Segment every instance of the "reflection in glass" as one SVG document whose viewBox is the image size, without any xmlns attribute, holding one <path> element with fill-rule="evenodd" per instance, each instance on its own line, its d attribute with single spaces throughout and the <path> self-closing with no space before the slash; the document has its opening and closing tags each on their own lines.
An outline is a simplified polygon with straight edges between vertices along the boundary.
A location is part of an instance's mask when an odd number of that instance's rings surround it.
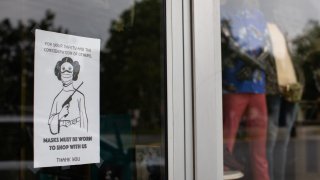
<svg viewBox="0 0 320 180">
<path fill-rule="evenodd" d="M 251 174 L 254 180 L 269 180 L 268 163 L 266 157 L 266 148 L 267 112 L 265 94 L 265 90 L 266 82 L 265 78 L 266 74 L 265 63 L 269 57 L 269 46 L 266 21 L 263 13 L 259 10 L 257 2 L 249 1 L 227 1 L 221 6 L 223 49 L 222 59 L 223 65 L 223 119 L 224 141 L 227 152 L 234 153 L 236 138 L 239 126 L 241 120 L 245 119 L 246 130 L 249 140 L 250 152 Z M 226 171 L 231 169 L 232 164 L 225 164 Z"/>
<path fill-rule="evenodd" d="M 164 27 L 163 2 L 159 0 L 150 0 L 134 1 L 130 0 L 114 1 L 83 1 L 58 1 L 52 2 L 46 1 L 30 0 L 24 1 L 16 0 L 0 2 L 0 37 L 1 79 L 0 102 L 1 144 L 5 145 L 0 151 L 0 171 L 1 179 L 95 179 L 115 180 L 119 179 L 129 180 L 140 179 L 141 161 L 145 162 L 143 167 L 144 177 L 150 180 L 166 179 L 166 147 L 165 132 L 166 117 L 165 74 Z M 33 108 L 33 79 L 34 29 L 39 29 L 101 39 L 101 55 L 100 106 L 101 118 L 100 122 L 101 142 L 101 163 L 97 164 L 65 167 L 60 167 L 33 169 L 33 128 L 32 124 Z M 138 152 L 146 152 L 143 156 Z"/>
<path fill-rule="evenodd" d="M 318 156 L 319 152 L 317 148 L 320 140 L 318 124 L 319 124 L 319 108 L 318 101 L 320 93 L 319 78 L 320 78 L 319 49 L 320 36 L 319 13 L 320 3 L 312 0 L 303 1 L 293 0 L 278 1 L 246 0 L 233 1 L 226 0 L 221 2 L 221 20 L 223 79 L 223 101 L 225 156 L 225 173 L 231 170 L 243 172 L 245 179 L 269 179 L 274 180 L 297 179 L 318 179 L 320 173 Z M 255 71 L 260 71 L 260 77 L 255 80 Z M 254 102 L 259 102 L 258 95 L 264 96 L 259 104 Z M 253 117 L 262 119 L 258 121 L 252 121 Z M 266 51 L 266 58 L 259 58 Z M 254 100 L 248 101 L 250 96 L 255 96 Z M 260 89 L 256 87 L 261 82 Z M 258 161 L 262 166 L 256 166 Z M 247 81 L 253 81 L 252 85 Z M 259 148 L 254 148 L 260 144 Z"/>
</svg>

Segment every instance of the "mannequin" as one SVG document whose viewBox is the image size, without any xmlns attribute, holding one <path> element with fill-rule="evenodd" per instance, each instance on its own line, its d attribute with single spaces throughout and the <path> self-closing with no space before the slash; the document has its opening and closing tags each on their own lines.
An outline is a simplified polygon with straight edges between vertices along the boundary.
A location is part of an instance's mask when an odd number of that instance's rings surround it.
<svg viewBox="0 0 320 180">
<path fill-rule="evenodd" d="M 288 91 L 293 84 L 298 84 L 298 80 L 294 65 L 288 50 L 285 37 L 277 25 L 273 23 L 268 23 L 268 28 L 272 45 L 272 50 L 274 58 L 273 68 L 275 73 L 267 72 L 268 79 L 267 84 L 270 87 L 267 92 L 267 103 L 269 120 L 268 121 L 268 140 L 267 151 L 269 163 L 270 179 L 273 180 L 285 180 L 285 172 L 287 152 L 287 148 L 289 143 L 291 130 L 296 119 L 298 108 L 298 103 L 289 98 L 289 99 L 282 95 L 281 91 L 285 90 Z M 302 90 L 298 90 L 298 94 L 302 95 Z"/>
<path fill-rule="evenodd" d="M 225 4 L 221 7 L 221 13 L 222 23 L 229 31 L 223 29 L 227 42 L 223 42 L 230 47 L 223 47 L 222 53 L 223 73 L 223 125 L 225 146 L 229 152 L 233 153 L 236 137 L 241 119 L 246 119 L 247 132 L 250 139 L 250 156 L 252 171 L 252 175 L 255 180 L 269 180 L 268 165 L 266 157 L 267 114 L 265 91 L 265 81 L 264 62 L 266 58 L 265 54 L 268 53 L 269 48 L 268 33 L 266 23 L 264 16 L 260 11 L 258 7 L 258 2 L 251 0 L 227 0 Z"/>
</svg>

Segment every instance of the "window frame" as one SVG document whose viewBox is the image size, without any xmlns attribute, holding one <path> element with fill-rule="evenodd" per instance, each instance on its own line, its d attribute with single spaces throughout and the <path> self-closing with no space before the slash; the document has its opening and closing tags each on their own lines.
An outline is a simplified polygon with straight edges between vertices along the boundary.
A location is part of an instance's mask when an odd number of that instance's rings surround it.
<svg viewBox="0 0 320 180">
<path fill-rule="evenodd" d="M 191 24 L 191 4 L 189 0 L 166 0 L 166 27 L 167 64 L 167 115 L 168 119 L 167 123 L 168 165 L 168 179 L 171 180 L 181 179 L 186 180 L 194 180 L 194 170 L 193 165 L 194 161 L 193 150 L 193 127 L 192 80 L 192 67 Z"/>
<path fill-rule="evenodd" d="M 223 139 L 222 116 L 222 80 L 221 57 L 220 12 L 220 0 L 192 0 L 193 9 L 192 13 L 193 23 L 193 50 L 194 98 L 194 136 L 195 160 L 194 164 L 195 168 L 195 179 L 199 180 L 210 179 L 223 179 Z"/>
</svg>

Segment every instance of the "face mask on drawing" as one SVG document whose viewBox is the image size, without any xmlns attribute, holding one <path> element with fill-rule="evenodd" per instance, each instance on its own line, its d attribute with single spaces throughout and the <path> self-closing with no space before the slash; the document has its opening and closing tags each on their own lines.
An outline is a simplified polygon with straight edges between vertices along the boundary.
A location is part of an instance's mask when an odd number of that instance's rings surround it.
<svg viewBox="0 0 320 180">
<path fill-rule="evenodd" d="M 73 77 L 73 68 L 72 64 L 71 64 L 67 62 L 66 62 L 62 64 L 61 67 L 61 80 L 63 84 L 63 86 L 68 86 L 72 83 L 73 79 L 72 81 Z"/>
</svg>

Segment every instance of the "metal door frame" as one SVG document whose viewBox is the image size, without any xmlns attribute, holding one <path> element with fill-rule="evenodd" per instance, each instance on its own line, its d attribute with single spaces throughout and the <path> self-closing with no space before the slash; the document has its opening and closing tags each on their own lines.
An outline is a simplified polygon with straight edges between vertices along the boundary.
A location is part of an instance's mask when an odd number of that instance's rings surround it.
<svg viewBox="0 0 320 180">
<path fill-rule="evenodd" d="M 193 61 L 194 87 L 194 137 L 195 159 L 194 163 L 196 180 L 210 180 L 214 179 L 219 180 L 223 180 L 223 149 L 222 106 L 222 85 L 221 54 L 220 19 L 220 0 L 192 0 L 193 36 Z"/>
<path fill-rule="evenodd" d="M 166 0 L 166 6 L 167 54 L 167 95 L 168 103 L 167 107 L 168 117 L 167 131 L 168 153 L 168 180 L 194 180 L 194 170 L 193 165 L 194 161 L 193 150 L 193 128 L 192 79 L 192 63 L 191 32 L 191 8 L 189 0 Z"/>
<path fill-rule="evenodd" d="M 223 179 L 223 160 L 222 115 L 222 96 L 221 65 L 220 14 L 220 0 L 166 0 L 167 57 L 167 80 L 168 116 L 167 133 L 168 151 L 168 180 L 202 180 Z"/>
</svg>

